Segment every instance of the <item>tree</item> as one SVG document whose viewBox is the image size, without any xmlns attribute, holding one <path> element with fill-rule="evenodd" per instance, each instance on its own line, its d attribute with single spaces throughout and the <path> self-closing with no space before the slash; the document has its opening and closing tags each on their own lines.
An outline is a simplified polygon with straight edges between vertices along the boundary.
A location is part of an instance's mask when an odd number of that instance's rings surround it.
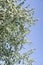
<svg viewBox="0 0 43 65">
<path fill-rule="evenodd" d="M 27 65 L 32 65 L 32 63 L 34 60 L 29 57 L 31 53 L 32 55 L 33 51 L 32 49 L 27 52 L 25 52 L 22 54 L 21 55 L 20 50 L 24 47 L 22 46 L 28 43 L 28 44 L 31 43 L 27 40 L 26 35 L 30 32 L 29 27 L 33 24 L 35 23 L 35 20 L 33 16 L 34 10 L 33 9 L 27 10 L 27 8 L 28 6 L 24 7 L 26 8 L 22 8 L 22 4 L 23 5 L 25 0 L 23 1 L 19 0 L 19 2 L 21 3 L 17 4 L 17 0 L 12 1 L 14 0 L 0 0 L 0 61 L 4 61 L 4 65 L 15 65 L 16 64 L 17 65 L 21 63 L 22 61 L 22 65 L 24 64 Z M 26 27 L 26 23 L 28 26 L 28 27 Z"/>
</svg>

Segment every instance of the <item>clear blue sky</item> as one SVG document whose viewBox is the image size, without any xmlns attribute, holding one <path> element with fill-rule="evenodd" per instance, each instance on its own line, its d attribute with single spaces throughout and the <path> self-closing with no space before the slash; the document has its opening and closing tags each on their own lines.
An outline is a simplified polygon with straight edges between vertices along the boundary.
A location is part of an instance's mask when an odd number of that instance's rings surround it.
<svg viewBox="0 0 43 65">
<path fill-rule="evenodd" d="M 36 60 L 36 62 L 32 65 L 43 65 L 43 0 L 27 0 L 29 1 L 25 3 L 27 4 L 30 3 L 31 7 L 35 8 L 35 17 L 38 18 L 39 18 L 39 20 L 36 24 L 36 25 L 31 27 L 31 31 L 32 30 L 28 37 L 32 42 L 32 43 L 31 47 L 36 48 L 36 51 L 33 53 L 32 58 L 33 56 Z"/>
</svg>

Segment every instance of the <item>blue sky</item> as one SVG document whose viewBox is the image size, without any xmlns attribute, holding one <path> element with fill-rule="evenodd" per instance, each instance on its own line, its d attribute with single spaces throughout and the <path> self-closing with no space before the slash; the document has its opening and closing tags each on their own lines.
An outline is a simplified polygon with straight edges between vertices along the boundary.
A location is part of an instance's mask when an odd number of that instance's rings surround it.
<svg viewBox="0 0 43 65">
<path fill-rule="evenodd" d="M 32 43 L 31 47 L 36 48 L 36 50 L 33 54 L 32 57 L 34 57 L 36 61 L 33 65 L 43 65 L 43 0 L 29 0 L 25 3 L 27 4 L 30 3 L 30 6 L 34 8 L 35 8 L 35 17 L 39 19 L 38 23 L 37 21 L 36 24 L 36 25 L 31 27 L 31 31 L 32 30 L 28 37 L 30 41 L 31 39 Z"/>
</svg>

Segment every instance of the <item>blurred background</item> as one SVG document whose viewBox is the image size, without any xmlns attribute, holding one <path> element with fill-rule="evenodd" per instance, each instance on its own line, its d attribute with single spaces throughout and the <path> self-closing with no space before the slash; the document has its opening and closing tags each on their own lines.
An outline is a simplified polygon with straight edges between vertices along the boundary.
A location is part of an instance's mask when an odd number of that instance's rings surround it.
<svg viewBox="0 0 43 65">
<path fill-rule="evenodd" d="M 27 36 L 29 40 L 33 41 L 32 42 L 32 45 L 29 46 L 32 48 L 36 48 L 36 50 L 32 55 L 33 58 L 35 58 L 36 62 L 32 64 L 35 65 L 43 65 L 43 0 L 27 0 L 25 4 L 26 6 L 26 4 L 30 4 L 31 9 L 32 8 L 35 8 L 35 18 L 38 18 L 39 20 L 40 21 L 36 22 L 36 24 L 30 28 L 32 30 L 28 36 Z"/>
</svg>

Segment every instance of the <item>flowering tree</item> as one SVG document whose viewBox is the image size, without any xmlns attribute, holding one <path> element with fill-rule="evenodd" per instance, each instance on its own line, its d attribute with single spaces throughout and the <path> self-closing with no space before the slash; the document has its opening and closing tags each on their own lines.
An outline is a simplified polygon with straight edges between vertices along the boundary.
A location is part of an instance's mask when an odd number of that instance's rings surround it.
<svg viewBox="0 0 43 65">
<path fill-rule="evenodd" d="M 14 0 L 0 0 L 0 61 L 4 61 L 4 65 L 18 65 L 20 64 L 24 65 L 22 64 L 28 65 L 32 65 L 32 63 L 34 60 L 29 57 L 31 53 L 32 55 L 33 51 L 32 49 L 27 52 L 25 52 L 22 54 L 21 55 L 20 50 L 22 50 L 23 46 L 24 45 L 28 43 L 28 44 L 31 43 L 27 40 L 26 35 L 30 32 L 29 27 L 33 24 L 35 23 L 35 20 L 33 16 L 33 11 L 34 13 L 33 9 L 28 10 L 25 8 L 29 7 L 27 6 L 24 8 L 22 8 L 23 3 L 24 5 L 25 0 L 24 1 L 20 0 L 17 1 L 17 0 L 12 1 Z M 26 23 L 28 26 L 28 27 L 26 27 Z M 18 5 L 17 2 L 20 2 Z"/>
</svg>

